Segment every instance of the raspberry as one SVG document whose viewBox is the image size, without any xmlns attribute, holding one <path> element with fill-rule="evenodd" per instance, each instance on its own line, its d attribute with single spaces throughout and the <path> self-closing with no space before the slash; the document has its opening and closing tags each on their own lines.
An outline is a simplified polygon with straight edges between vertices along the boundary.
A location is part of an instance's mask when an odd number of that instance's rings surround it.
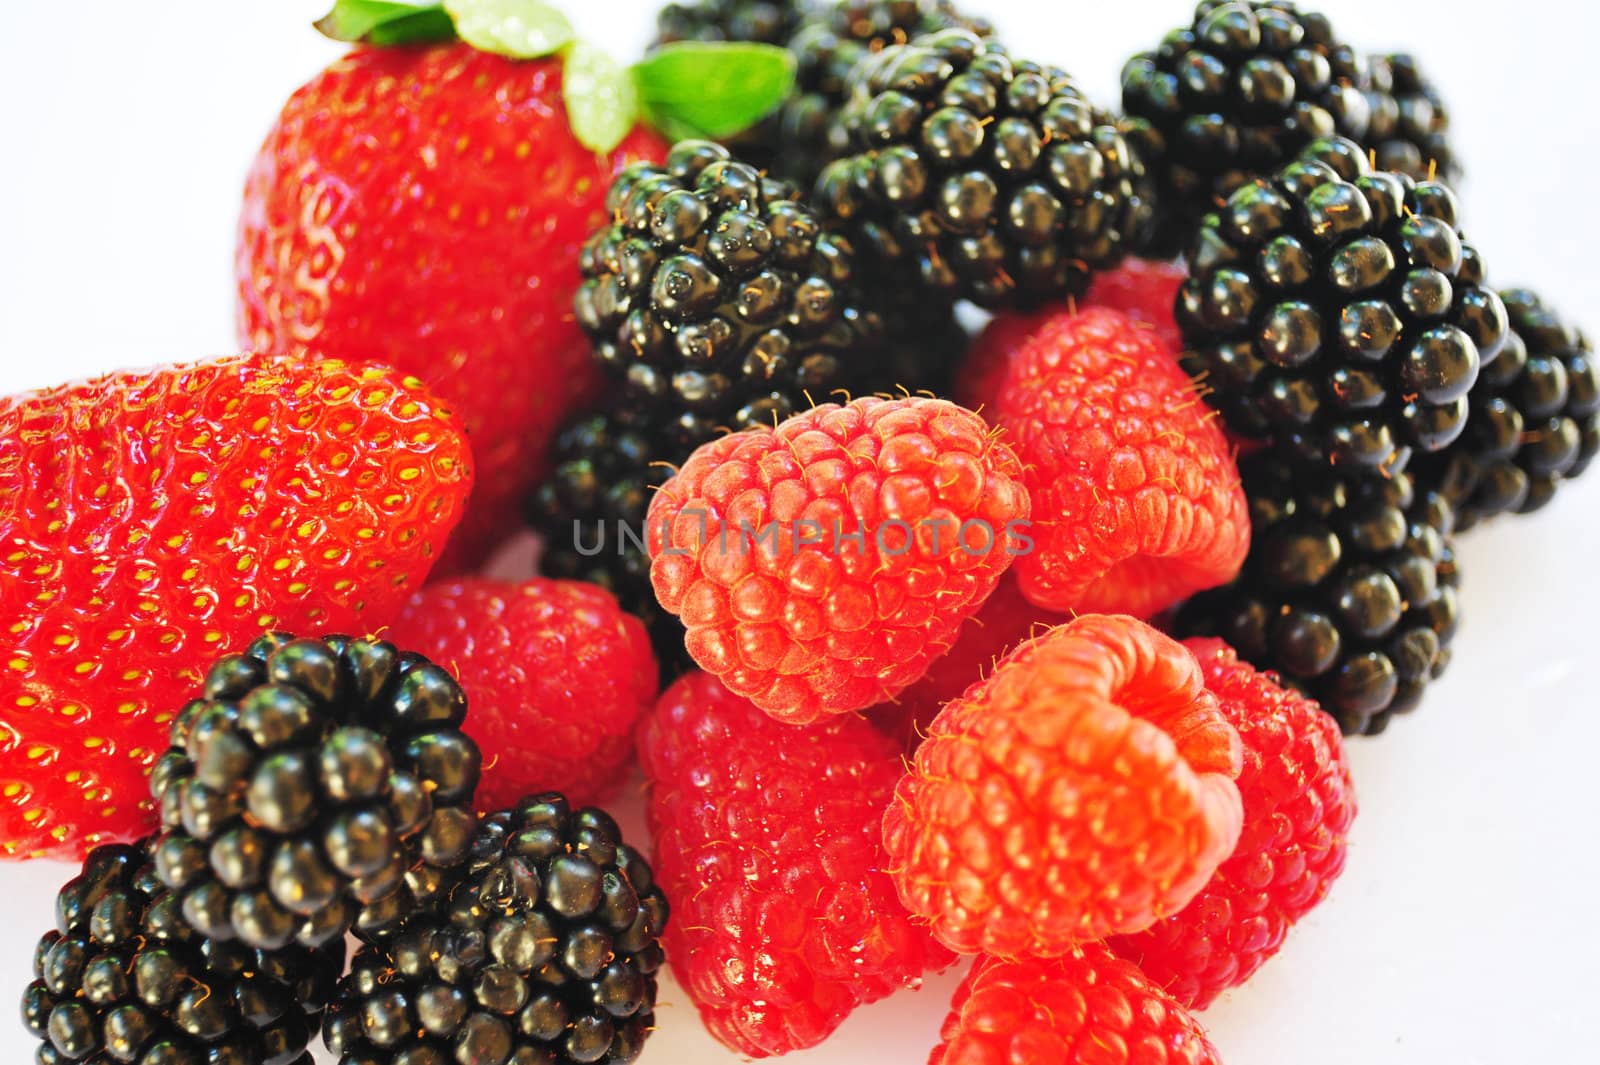
<svg viewBox="0 0 1600 1065">
<path fill-rule="evenodd" d="M 1207 1007 L 1222 990 L 1241 984 L 1280 948 L 1290 927 L 1322 900 L 1346 863 L 1346 836 L 1356 814 L 1356 800 L 1337 725 L 1313 701 L 1280 687 L 1272 675 L 1255 671 L 1219 639 L 1191 639 L 1184 644 L 1196 655 L 1221 712 L 1239 733 L 1244 753 L 1238 784 L 1245 816 L 1239 845 L 1198 896 L 1184 909 L 1137 935 L 1113 938 L 1109 945 L 1120 955 L 1140 965 L 1150 977 L 1191 1010 Z"/>
<path fill-rule="evenodd" d="M 887 872 L 876 812 L 889 802 L 902 767 L 894 744 L 861 720 L 847 717 L 799 728 L 780 724 L 706 674 L 695 671 L 670 687 L 641 731 L 640 757 L 651 783 L 649 815 L 656 847 L 655 875 L 675 908 L 664 939 L 673 967 L 713 1035 L 737 1052 L 752 1056 L 775 1055 L 818 1044 L 855 1008 L 917 983 L 924 972 L 943 968 L 954 960 L 903 910 Z"/>
<path fill-rule="evenodd" d="M 945 703 L 959 696 L 971 685 L 992 672 L 1000 658 L 1037 631 L 1070 620 L 1032 605 L 1022 594 L 1013 576 L 1008 573 L 979 611 L 964 622 L 951 649 L 931 665 L 927 673 L 893 701 L 870 709 L 867 715 L 876 727 L 899 742 L 907 753 L 912 753 Z"/>
<path fill-rule="evenodd" d="M 525 794 L 562 790 L 578 805 L 610 797 L 632 754 L 632 730 L 657 695 L 657 667 L 643 622 L 623 612 L 612 595 L 599 586 L 577 581 L 534 580 L 518 584 L 477 579 L 430 586 L 413 597 L 386 636 L 448 668 L 462 685 L 474 709 L 467 730 L 485 753 L 486 765 L 475 798 L 480 812 L 512 808 Z"/>
<path fill-rule="evenodd" d="M 1175 352 L 1181 350 L 1182 338 L 1175 319 L 1174 308 L 1179 289 L 1189 273 L 1182 264 L 1163 260 L 1128 258 L 1113 269 L 1096 275 L 1082 302 L 1083 307 L 1102 307 L 1122 311 L 1141 325 L 1151 328 L 1166 347 Z"/>
<path fill-rule="evenodd" d="M 1077 314 L 1058 313 L 1040 321 L 1016 355 L 990 411 L 997 424 L 1005 428 L 1025 465 L 1024 480 L 1037 513 L 1053 520 L 1035 522 L 1037 549 L 1017 560 L 1017 574 L 1025 595 L 1039 606 L 1058 611 L 1119 612 L 1147 617 L 1236 575 L 1249 547 L 1248 507 L 1226 439 L 1171 353 L 1151 332 L 1120 312 L 1095 308 Z"/>
<path fill-rule="evenodd" d="M 956 402 L 981 413 L 992 413 L 988 410 L 1002 390 L 1007 375 L 1017 355 L 1035 331 L 1061 312 L 1058 305 L 1043 310 L 1007 311 L 996 314 L 978 335 L 958 369 L 952 395 Z"/>
<path fill-rule="evenodd" d="M 1058 959 L 1010 961 L 989 957 L 980 959 L 956 992 L 941 1034 L 942 1042 L 929 1057 L 929 1065 L 1081 1065 L 1216 1065 L 1220 1058 L 1198 1022 L 1133 965 L 1114 956 L 1101 944 L 1087 944 Z"/>
<path fill-rule="evenodd" d="M 1049 631 L 1012 652 L 988 679 L 947 705 L 934 722 L 884 819 L 884 834 L 901 899 L 917 915 L 932 921 L 935 936 L 956 951 L 1004 956 L 1055 955 L 1108 934 L 1136 932 L 1188 904 L 1234 847 L 1242 818 L 1235 778 L 1240 766 L 1239 737 L 1220 712 L 1192 655 L 1174 641 L 1131 617 L 1087 616 Z"/>
<path fill-rule="evenodd" d="M 1103 307 L 1123 312 L 1140 325 L 1148 328 L 1173 352 L 1181 351 L 1182 341 L 1173 312 L 1178 290 L 1188 273 L 1182 265 L 1168 261 L 1128 258 L 1112 269 L 1096 274 L 1078 307 Z M 1060 313 L 1059 307 L 1041 310 L 1000 312 L 989 322 L 962 363 L 953 396 L 957 402 L 975 409 L 999 396 L 1008 368 L 1031 334 Z"/>
<path fill-rule="evenodd" d="M 653 584 L 660 603 L 685 623 L 687 650 L 700 666 L 780 720 L 799 725 L 828 714 L 860 710 L 894 696 L 914 681 L 953 643 L 959 624 L 983 603 L 1008 565 L 1030 508 L 1016 457 L 974 414 L 947 401 L 913 397 L 896 400 L 869 398 L 817 407 L 769 429 L 749 429 L 702 446 L 653 498 L 647 521 Z"/>
</svg>

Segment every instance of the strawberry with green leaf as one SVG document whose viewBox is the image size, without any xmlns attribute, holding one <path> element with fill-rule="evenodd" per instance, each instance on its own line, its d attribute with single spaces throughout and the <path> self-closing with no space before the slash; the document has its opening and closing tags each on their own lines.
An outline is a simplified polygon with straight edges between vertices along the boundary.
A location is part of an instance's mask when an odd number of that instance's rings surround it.
<svg viewBox="0 0 1600 1065">
<path fill-rule="evenodd" d="M 248 175 L 238 248 L 241 337 L 256 349 L 290 351 L 310 347 L 335 357 L 391 363 L 427 381 L 462 414 L 477 459 L 478 477 L 472 504 L 440 570 L 471 569 L 514 526 L 521 497 L 546 473 L 549 447 L 559 423 L 594 397 L 601 385 L 572 310 L 581 244 L 605 219 L 604 200 L 613 176 L 632 160 L 660 160 L 667 136 L 725 136 L 754 122 L 781 101 L 793 79 L 793 57 L 769 45 L 685 43 L 662 49 L 630 68 L 576 37 L 565 16 L 539 0 L 340 0 L 318 29 L 357 46 L 292 96 Z"/>
</svg>

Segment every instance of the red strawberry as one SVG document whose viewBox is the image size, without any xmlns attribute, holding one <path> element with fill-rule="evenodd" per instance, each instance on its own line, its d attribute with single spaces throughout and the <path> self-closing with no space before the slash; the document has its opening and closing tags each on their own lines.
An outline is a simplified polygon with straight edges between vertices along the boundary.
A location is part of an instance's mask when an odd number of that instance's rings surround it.
<svg viewBox="0 0 1600 1065">
<path fill-rule="evenodd" d="M 1240 831 L 1240 797 L 1234 782 L 1241 760 L 1238 734 L 1220 713 L 1193 656 L 1178 643 L 1130 617 L 1088 615 L 1038 636 L 1011 653 L 989 677 L 946 706 L 933 723 L 884 817 L 884 836 L 901 899 L 951 950 L 1007 956 L 1054 956 L 1107 934 L 1139 931 L 1190 902 L 1232 850 Z"/>
<path fill-rule="evenodd" d="M 1356 798 L 1337 723 L 1313 701 L 1279 686 L 1272 675 L 1257 672 L 1220 639 L 1191 639 L 1184 643 L 1195 655 L 1223 715 L 1238 731 L 1243 749 L 1243 767 L 1237 780 L 1245 816 L 1239 845 L 1190 905 L 1139 934 L 1110 939 L 1111 948 L 1142 966 L 1151 977 L 1189 1008 L 1205 1008 L 1224 990 L 1242 983 L 1280 948 L 1290 927 L 1320 902 L 1345 865 L 1348 832 L 1356 814 Z"/>
<path fill-rule="evenodd" d="M 976 415 L 947 401 L 912 397 L 898 400 L 871 398 L 813 408 L 770 429 L 748 429 L 701 446 L 655 496 L 647 513 L 652 582 L 661 605 L 685 623 L 687 650 L 699 665 L 779 719 L 796 725 L 874 705 L 902 691 L 951 645 L 962 620 L 981 606 L 1023 543 L 1029 508 L 1016 458 Z"/>
<path fill-rule="evenodd" d="M 951 1010 L 941 1030 L 941 1041 L 927 1061 L 934 1065 L 1220 1065 L 1218 1055 L 1200 1024 L 1135 966 L 1111 954 L 1102 944 L 1088 944 L 1054 960 L 980 958 L 954 995 Z"/>
<path fill-rule="evenodd" d="M 0 850 L 11 856 L 77 856 L 97 842 L 134 836 L 154 826 L 145 777 L 166 743 L 167 723 L 197 688 L 210 661 L 271 629 L 366 633 L 385 625 L 426 575 L 462 512 L 471 481 L 465 440 L 454 416 L 415 380 L 383 367 L 358 368 L 312 357 L 288 361 L 247 355 L 100 379 L 0 400 L 0 756 Z"/>
<path fill-rule="evenodd" d="M 967 619 L 958 632 L 955 644 L 931 665 L 924 676 L 891 701 L 870 709 L 867 715 L 874 725 L 899 742 L 907 753 L 912 753 L 945 703 L 961 695 L 970 686 L 992 673 L 1001 658 L 1030 636 L 1070 619 L 1034 606 L 1022 594 L 1013 575 L 1008 571 L 977 613 Z"/>
<path fill-rule="evenodd" d="M 559 790 L 580 806 L 612 796 L 632 752 L 634 724 L 657 697 L 658 670 L 643 622 L 623 612 L 609 591 L 587 582 L 537 579 L 520 584 L 475 579 L 426 587 L 407 604 L 385 637 L 441 664 L 459 679 L 473 707 L 467 730 L 485 753 L 486 762 L 475 797 L 480 811 L 511 809 L 524 795 Z"/>
<path fill-rule="evenodd" d="M 545 473 L 548 447 L 562 418 L 594 397 L 600 381 L 572 309 L 581 244 L 605 219 L 604 200 L 612 178 L 631 159 L 660 160 L 666 144 L 639 128 L 612 151 L 598 154 L 575 138 L 564 109 L 562 58 L 518 61 L 455 43 L 428 47 L 359 48 L 330 66 L 290 98 L 247 178 L 238 249 L 240 335 L 254 348 L 289 351 L 308 345 L 337 358 L 387 361 L 426 380 L 460 412 L 477 457 L 479 484 L 447 567 L 470 566 L 515 523 L 520 497 Z"/>
<path fill-rule="evenodd" d="M 779 723 L 705 673 L 694 672 L 668 689 L 640 733 L 640 757 L 651 784 L 649 814 L 656 847 L 655 872 L 675 911 L 664 938 L 670 964 L 714 1036 L 742 1054 L 756 1057 L 786 1053 L 822 1042 L 858 1006 L 883 998 L 953 960 L 899 904 L 886 867 L 877 814 L 888 802 L 902 770 L 898 751 L 889 740 L 852 715 L 800 727 Z"/>
</svg>

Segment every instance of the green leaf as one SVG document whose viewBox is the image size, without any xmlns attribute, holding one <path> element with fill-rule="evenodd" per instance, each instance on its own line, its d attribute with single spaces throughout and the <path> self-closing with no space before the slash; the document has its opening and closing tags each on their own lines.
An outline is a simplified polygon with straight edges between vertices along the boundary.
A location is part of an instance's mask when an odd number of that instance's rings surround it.
<svg viewBox="0 0 1600 1065">
<path fill-rule="evenodd" d="M 334 40 L 349 42 L 366 41 L 379 45 L 396 45 L 448 39 L 454 36 L 454 27 L 440 3 L 414 0 L 337 0 L 331 12 L 316 23 L 316 29 Z"/>
<path fill-rule="evenodd" d="M 658 48 L 632 68 L 637 94 L 652 125 L 678 140 L 688 136 L 724 139 L 749 128 L 775 109 L 789 95 L 795 80 L 795 57 L 785 49 L 763 44 L 680 42 Z"/>
<path fill-rule="evenodd" d="M 579 40 L 567 50 L 564 59 L 563 94 L 571 127 L 579 142 L 596 152 L 609 152 L 617 146 L 634 126 L 639 114 L 639 102 L 631 73 L 603 50 Z"/>
<path fill-rule="evenodd" d="M 551 55 L 574 40 L 575 34 L 569 21 L 559 10 L 543 0 L 444 0 L 444 8 L 454 21 L 456 31 L 460 38 L 480 50 L 514 58 L 528 59 Z"/>
</svg>

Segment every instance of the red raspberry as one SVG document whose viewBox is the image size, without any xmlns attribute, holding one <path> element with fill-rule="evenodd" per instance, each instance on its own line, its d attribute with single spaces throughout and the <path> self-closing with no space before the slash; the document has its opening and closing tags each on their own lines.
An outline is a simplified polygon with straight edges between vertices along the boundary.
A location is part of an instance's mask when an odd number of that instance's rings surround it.
<svg viewBox="0 0 1600 1065">
<path fill-rule="evenodd" d="M 978 612 L 964 622 L 952 648 L 932 664 L 926 674 L 894 700 L 870 709 L 866 714 L 876 727 L 900 743 L 904 752 L 913 753 L 944 704 L 960 695 L 970 686 L 992 672 L 1000 659 L 1013 648 L 1041 630 L 1066 622 L 1068 618 L 1036 607 L 1023 596 L 1013 575 L 1008 572 Z"/>
<path fill-rule="evenodd" d="M 1189 273 L 1182 265 L 1170 261 L 1127 258 L 1114 269 L 1096 274 L 1082 303 L 1082 307 L 1100 307 L 1121 311 L 1140 325 L 1150 329 L 1167 350 L 1176 353 L 1183 349 L 1181 333 L 1176 323 L 1174 310 L 1179 289 Z"/>
<path fill-rule="evenodd" d="M 664 941 L 672 966 L 714 1036 L 740 1053 L 756 1057 L 785 1053 L 820 1043 L 857 1007 L 919 982 L 922 973 L 943 968 L 954 961 L 902 907 L 886 871 L 877 813 L 889 801 L 902 767 L 894 744 L 859 718 L 844 717 L 801 728 L 779 723 L 705 673 L 694 672 L 670 687 L 640 733 L 640 757 L 651 784 L 649 815 L 657 851 L 653 867 L 675 910 Z"/>
<path fill-rule="evenodd" d="M 913 397 L 895 400 L 869 398 L 817 407 L 769 429 L 746 430 L 702 446 L 652 499 L 648 521 L 652 582 L 661 605 L 684 621 L 688 651 L 698 664 L 781 721 L 804 724 L 825 715 L 859 710 L 892 697 L 915 681 L 952 644 L 961 622 L 984 602 L 1023 541 L 1010 535 L 1026 523 L 1029 507 L 1016 457 L 976 415 L 947 401 Z"/>
<path fill-rule="evenodd" d="M 1121 311 L 1143 328 L 1147 328 L 1173 353 L 1181 351 L 1183 344 L 1173 313 L 1178 291 L 1188 272 L 1177 263 L 1129 258 L 1114 269 L 1097 274 L 1082 302 L 1031 312 L 1008 311 L 997 314 L 978 336 L 960 367 L 953 396 L 956 401 L 984 414 L 983 405 L 992 402 L 999 394 L 1012 361 L 1030 337 L 1053 318 L 1076 313 L 1078 308 L 1101 307 Z"/>
<path fill-rule="evenodd" d="M 473 707 L 467 729 L 485 755 L 486 762 L 476 794 L 478 809 L 487 812 L 512 808 L 526 794 L 561 791 L 577 806 L 595 804 L 613 795 L 632 753 L 634 724 L 650 709 L 658 690 L 658 670 L 643 622 L 623 612 L 607 590 L 586 582 L 537 579 L 521 584 L 474 579 L 425 587 L 408 604 L 385 637 L 447 667 L 462 685 Z"/>
<path fill-rule="evenodd" d="M 995 315 L 974 340 L 959 367 L 953 389 L 953 398 L 960 404 L 994 419 L 989 408 L 1000 395 L 1008 373 L 1017 355 L 1037 330 L 1062 313 L 1075 313 L 1075 303 L 1070 311 L 1054 308 L 1038 311 L 1007 311 Z"/>
<path fill-rule="evenodd" d="M 1222 991 L 1242 983 L 1279 949 L 1290 926 L 1321 901 L 1345 864 L 1347 834 L 1356 814 L 1356 799 L 1337 724 L 1314 702 L 1278 686 L 1270 674 L 1258 673 L 1218 639 L 1192 639 L 1185 643 L 1196 656 L 1223 715 L 1236 727 L 1243 745 L 1243 766 L 1237 781 L 1243 803 L 1244 823 L 1237 849 L 1189 906 L 1139 934 L 1110 940 L 1115 952 L 1141 965 L 1152 978 L 1190 1008 L 1205 1008 Z"/>
<path fill-rule="evenodd" d="M 929 1056 L 929 1065 L 1216 1065 L 1219 1058 L 1200 1024 L 1135 966 L 1113 955 L 1102 944 L 1086 944 L 1057 959 L 1008 961 L 990 957 L 980 958 L 957 990 L 941 1033 L 942 1042 Z"/>
<path fill-rule="evenodd" d="M 129 839 L 155 827 L 146 776 L 167 742 L 171 717 L 197 692 L 212 661 L 224 652 L 241 650 L 265 630 L 366 633 L 386 625 L 427 574 L 463 511 L 471 483 L 465 437 L 456 418 L 416 380 L 381 367 L 355 369 L 341 362 L 238 356 L 144 372 L 130 372 L 0 400 L 0 748 L 0 851 L 9 856 L 75 857 L 97 842 Z"/>
<path fill-rule="evenodd" d="M 1189 903 L 1233 848 L 1242 816 L 1234 778 L 1240 766 L 1239 736 L 1221 715 L 1192 655 L 1176 642 L 1130 617 L 1086 616 L 1034 638 L 1010 654 L 989 678 L 946 706 L 933 723 L 884 818 L 884 832 L 901 898 L 914 913 L 933 922 L 934 935 L 955 951 L 1005 956 L 1054 955 L 1115 932 L 1136 932 Z"/>
<path fill-rule="evenodd" d="M 1076 315 L 1056 315 L 1038 329 L 1020 350 L 990 411 L 1026 465 L 1025 481 L 1036 513 L 1051 518 L 1035 522 L 1036 549 L 1017 560 L 1017 574 L 1024 593 L 1038 605 L 1058 611 L 1121 612 L 1147 618 L 1194 593 L 1226 582 L 1239 572 L 1249 545 L 1248 507 L 1229 445 L 1170 351 L 1121 312 L 1093 308 Z"/>
</svg>

